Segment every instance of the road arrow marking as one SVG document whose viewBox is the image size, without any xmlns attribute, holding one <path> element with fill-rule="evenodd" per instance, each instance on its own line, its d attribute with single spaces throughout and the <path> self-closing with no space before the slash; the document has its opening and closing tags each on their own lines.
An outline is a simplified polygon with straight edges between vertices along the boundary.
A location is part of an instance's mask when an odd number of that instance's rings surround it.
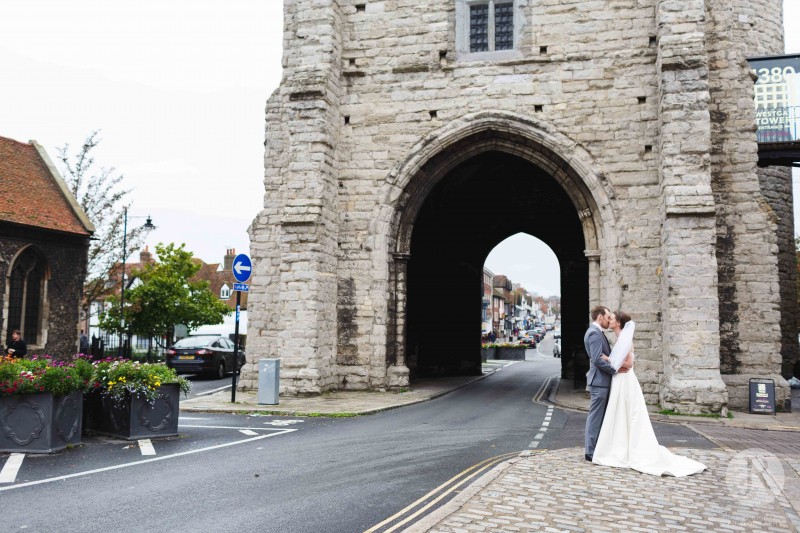
<svg viewBox="0 0 800 533">
<path fill-rule="evenodd" d="M 245 266 L 241 263 L 243 262 L 238 262 L 234 265 L 233 270 L 237 273 L 235 274 L 240 274 L 244 271 L 251 271 L 251 267 L 249 266 Z"/>
<path fill-rule="evenodd" d="M 22 464 L 25 454 L 23 453 L 12 453 L 7 460 L 0 474 L 0 483 L 13 483 Z"/>
</svg>

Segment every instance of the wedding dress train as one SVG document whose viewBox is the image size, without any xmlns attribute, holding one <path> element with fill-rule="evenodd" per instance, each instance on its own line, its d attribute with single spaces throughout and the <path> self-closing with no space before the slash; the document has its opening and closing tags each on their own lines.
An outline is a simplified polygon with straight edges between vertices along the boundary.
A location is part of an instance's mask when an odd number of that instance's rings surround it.
<svg viewBox="0 0 800 533">
<path fill-rule="evenodd" d="M 625 373 L 618 373 L 613 376 L 607 408 L 593 457 L 592 462 L 600 465 L 623 468 L 631 468 L 644 473 L 658 476 L 665 475 L 680 477 L 702 472 L 706 469 L 705 465 L 691 459 L 673 454 L 666 448 L 660 445 L 654 433 L 641 387 L 633 369 Z"/>
</svg>

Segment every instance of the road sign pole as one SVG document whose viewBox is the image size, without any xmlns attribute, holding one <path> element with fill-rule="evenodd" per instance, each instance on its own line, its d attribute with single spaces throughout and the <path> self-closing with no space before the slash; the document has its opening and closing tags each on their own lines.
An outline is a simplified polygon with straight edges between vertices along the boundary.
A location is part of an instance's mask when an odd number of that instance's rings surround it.
<svg viewBox="0 0 800 533">
<path fill-rule="evenodd" d="M 239 283 L 234 285 L 234 289 L 237 293 L 236 304 L 235 331 L 235 358 L 234 369 L 232 377 L 232 382 L 231 403 L 235 403 L 235 398 L 238 372 L 239 338 L 239 322 L 240 314 L 241 292 L 249 290 L 247 286 L 243 284 L 250 278 L 252 270 L 252 264 L 248 255 L 240 254 L 234 258 L 232 266 L 232 272 L 234 277 Z"/>
<path fill-rule="evenodd" d="M 237 296 L 236 301 L 235 331 L 234 340 L 235 349 L 234 354 L 234 368 L 232 374 L 232 382 L 231 403 L 235 403 L 236 396 L 237 378 L 239 371 L 238 359 L 239 355 L 239 323 L 241 296 L 241 291 L 236 291 Z"/>
</svg>

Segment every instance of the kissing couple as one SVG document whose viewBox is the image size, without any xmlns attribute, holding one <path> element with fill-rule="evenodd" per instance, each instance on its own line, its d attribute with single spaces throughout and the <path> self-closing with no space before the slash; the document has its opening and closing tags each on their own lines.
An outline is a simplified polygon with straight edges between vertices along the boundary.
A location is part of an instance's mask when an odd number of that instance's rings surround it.
<svg viewBox="0 0 800 533">
<path fill-rule="evenodd" d="M 706 471 L 705 465 L 691 459 L 673 454 L 666 448 L 660 445 L 654 433 L 640 384 L 633 370 L 635 357 L 633 342 L 635 324 L 630 315 L 622 311 L 612 312 L 604 306 L 596 306 L 591 311 L 592 322 L 584 337 L 584 344 L 591 363 L 586 379 L 590 392 L 590 406 L 585 428 L 585 459 L 599 465 L 633 469 L 644 473 L 658 476 L 667 475 L 681 477 Z M 612 351 L 604 332 L 608 328 L 615 332 L 617 340 Z"/>
</svg>

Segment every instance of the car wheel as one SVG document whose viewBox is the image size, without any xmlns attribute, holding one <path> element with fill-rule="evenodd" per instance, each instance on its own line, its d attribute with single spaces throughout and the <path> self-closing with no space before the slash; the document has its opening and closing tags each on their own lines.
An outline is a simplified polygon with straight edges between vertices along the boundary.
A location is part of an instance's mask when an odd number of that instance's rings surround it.
<svg viewBox="0 0 800 533">
<path fill-rule="evenodd" d="M 223 360 L 220 360 L 220 361 L 215 374 L 217 378 L 221 379 L 225 377 L 225 364 Z"/>
</svg>

